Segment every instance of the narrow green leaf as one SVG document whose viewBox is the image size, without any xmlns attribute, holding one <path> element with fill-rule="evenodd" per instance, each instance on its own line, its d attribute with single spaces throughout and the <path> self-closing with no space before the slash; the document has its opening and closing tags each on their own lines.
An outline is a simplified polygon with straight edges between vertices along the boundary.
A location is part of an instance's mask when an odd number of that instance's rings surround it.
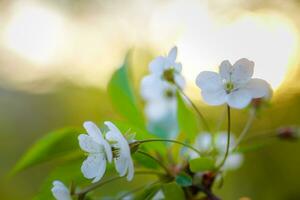
<svg viewBox="0 0 300 200">
<path fill-rule="evenodd" d="M 189 161 L 190 168 L 192 172 L 200 172 L 204 171 L 211 170 L 215 167 L 215 163 L 213 159 L 204 157 L 200 157 L 200 158 L 193 159 Z"/>
<path fill-rule="evenodd" d="M 173 199 L 180 200 L 185 200 L 185 196 L 183 191 L 181 187 L 175 182 L 170 182 L 172 183 L 167 183 L 162 186 L 162 188 L 165 198 L 165 200 L 175 200 Z"/>
<path fill-rule="evenodd" d="M 47 161 L 61 157 L 64 157 L 68 155 L 72 157 L 70 154 L 73 150 L 75 153 L 78 148 L 77 134 L 79 133 L 79 130 L 75 128 L 66 128 L 57 131 L 51 132 L 47 134 L 37 141 L 23 156 L 17 163 L 11 172 L 11 176 L 12 175 L 21 171 L 25 169 Z"/>
<path fill-rule="evenodd" d="M 185 187 L 193 185 L 192 184 L 192 179 L 188 174 L 181 172 L 183 173 L 178 174 L 175 178 L 176 183 L 181 186 Z"/>
<path fill-rule="evenodd" d="M 132 123 L 136 124 L 137 126 L 142 127 L 144 126 L 143 117 L 137 106 L 137 102 L 136 98 L 134 94 L 129 75 L 129 62 L 128 60 L 129 54 L 128 54 L 125 59 L 124 63 L 113 75 L 108 85 L 108 92 L 111 98 L 112 103 L 117 112 L 127 120 Z"/>
<path fill-rule="evenodd" d="M 199 123 L 197 119 L 197 117 L 193 111 L 184 101 L 180 94 L 177 94 L 178 104 L 178 112 L 177 110 L 178 122 L 180 131 L 184 133 L 186 135 L 186 139 L 193 141 L 196 135 L 198 134 L 199 130 Z"/>
</svg>

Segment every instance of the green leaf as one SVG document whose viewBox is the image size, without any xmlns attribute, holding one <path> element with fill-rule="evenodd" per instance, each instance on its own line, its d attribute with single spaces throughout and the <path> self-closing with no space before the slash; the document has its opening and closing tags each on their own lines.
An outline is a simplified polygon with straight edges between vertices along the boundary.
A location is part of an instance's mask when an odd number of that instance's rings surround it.
<svg viewBox="0 0 300 200">
<path fill-rule="evenodd" d="M 75 128 L 66 128 L 57 131 L 51 132 L 47 134 L 37 141 L 23 156 L 17 163 L 11 172 L 11 176 L 12 175 L 21 171 L 25 169 L 47 161 L 59 158 L 63 158 L 72 159 L 73 156 L 78 156 L 78 146 L 77 135 L 79 130 Z"/>
<path fill-rule="evenodd" d="M 175 182 L 171 182 L 171 183 L 164 184 L 162 187 L 163 192 L 165 197 L 165 200 L 175 200 L 173 199 L 180 200 L 185 200 L 185 196 L 183 191 L 181 187 Z"/>
<path fill-rule="evenodd" d="M 183 172 L 179 174 L 175 177 L 175 179 L 176 183 L 181 186 L 185 187 L 193 185 L 192 184 L 192 178 L 187 174 Z"/>
<path fill-rule="evenodd" d="M 183 132 L 188 140 L 193 141 L 196 135 L 198 134 L 199 130 L 199 123 L 197 119 L 197 117 L 193 111 L 184 101 L 184 100 L 178 92 L 177 96 L 178 102 L 178 112 L 177 110 L 178 122 L 180 131 Z"/>
<path fill-rule="evenodd" d="M 189 161 L 190 168 L 192 172 L 199 172 L 211 170 L 215 167 L 215 163 L 213 159 L 205 157 L 201 157 L 199 158 L 193 159 Z"/>
<path fill-rule="evenodd" d="M 129 75 L 129 62 L 128 60 L 129 54 L 128 54 L 125 59 L 124 63 L 113 75 L 108 85 L 108 92 L 111 98 L 112 103 L 117 112 L 127 120 L 130 122 L 135 124 L 140 127 L 144 127 L 144 123 L 143 116 L 139 110 L 138 108 L 137 101 L 134 94 Z"/>
</svg>

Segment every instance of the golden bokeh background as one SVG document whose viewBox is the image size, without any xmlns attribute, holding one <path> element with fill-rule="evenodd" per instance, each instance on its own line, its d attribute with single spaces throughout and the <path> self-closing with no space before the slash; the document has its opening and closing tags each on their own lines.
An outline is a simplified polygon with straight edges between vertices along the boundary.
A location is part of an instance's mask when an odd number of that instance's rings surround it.
<svg viewBox="0 0 300 200">
<path fill-rule="evenodd" d="M 242 57 L 255 61 L 255 76 L 269 81 L 274 90 L 272 105 L 260 116 L 250 134 L 254 134 L 259 130 L 266 130 L 283 125 L 300 125 L 300 119 L 300 11 L 300 1 L 293 0 L 169 0 L 5 0 L 0 0 L 0 163 L 0 199 L 30 199 L 36 194 L 50 166 L 41 166 L 27 171 L 11 179 L 6 179 L 5 175 L 24 152 L 35 140 L 49 131 L 66 126 L 80 126 L 84 120 L 100 121 L 105 119 L 114 118 L 115 114 L 105 91 L 108 82 L 113 72 L 122 62 L 127 51 L 132 49 L 132 71 L 135 88 L 138 94 L 140 78 L 147 72 L 147 63 L 157 55 L 166 54 L 173 45 L 178 46 L 179 52 L 178 59 L 183 65 L 183 74 L 187 80 L 187 92 L 207 114 L 214 124 L 223 107 L 209 108 L 202 104 L 199 93 L 194 83 L 196 75 L 203 70 L 217 70 L 217 66 L 222 60 L 227 59 L 233 62 Z M 243 167 L 235 173 L 231 173 L 226 177 L 225 186 L 217 192 L 227 199 L 237 199 L 243 196 L 248 196 L 253 199 L 292 200 L 300 200 L 300 174 L 298 170 L 300 149 L 297 143 L 277 143 L 269 147 L 248 155 Z M 237 134 L 242 128 L 247 116 L 246 111 L 234 111 L 234 129 Z"/>
</svg>

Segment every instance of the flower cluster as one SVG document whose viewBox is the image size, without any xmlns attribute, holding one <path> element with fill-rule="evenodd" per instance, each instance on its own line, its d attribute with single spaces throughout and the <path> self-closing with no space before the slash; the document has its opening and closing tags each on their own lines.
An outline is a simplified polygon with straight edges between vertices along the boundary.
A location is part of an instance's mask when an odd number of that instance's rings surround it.
<svg viewBox="0 0 300 200">
<path fill-rule="evenodd" d="M 177 106 L 176 89 L 178 87 L 182 89 L 185 85 L 185 81 L 181 74 L 182 67 L 181 63 L 176 62 L 177 52 L 177 47 L 173 47 L 170 51 L 166 57 L 160 56 L 156 58 L 149 64 L 150 74 L 144 77 L 141 83 L 141 94 L 143 98 L 147 104 L 145 110 L 147 117 L 152 121 L 158 121 L 170 114 L 176 115 Z"/>
<path fill-rule="evenodd" d="M 194 146 L 202 152 L 206 154 L 211 154 L 215 157 L 217 162 L 220 162 L 223 158 L 226 150 L 227 140 L 227 133 L 225 132 L 220 132 L 214 135 L 210 133 L 206 132 L 201 132 L 196 138 Z M 232 170 L 238 169 L 242 164 L 243 160 L 244 159 L 242 154 L 237 152 L 233 152 L 233 150 L 236 144 L 234 136 L 231 132 L 232 137 L 230 138 L 229 149 L 229 154 L 222 168 L 223 171 Z M 195 158 L 200 156 L 194 152 L 190 152 L 190 157 Z"/>
<path fill-rule="evenodd" d="M 87 159 L 82 163 L 81 170 L 85 178 L 89 179 L 93 179 L 92 183 L 99 181 L 103 176 L 105 174 L 107 163 L 111 163 L 113 159 L 114 161 L 116 170 L 121 177 L 127 175 L 126 177 L 128 181 L 132 181 L 134 174 L 134 167 L 131 155 L 130 147 L 128 142 L 117 127 L 111 122 L 107 121 L 104 123 L 108 129 L 107 133 L 104 136 L 99 128 L 93 122 L 87 121 L 83 125 L 87 132 L 87 134 L 80 134 L 78 137 L 80 148 L 88 154 Z M 54 196 L 57 200 L 67 200 L 71 199 L 70 193 L 68 189 L 62 183 L 58 181 L 53 182 L 54 188 L 53 186 L 52 192 Z"/>
<path fill-rule="evenodd" d="M 197 135 L 193 146 L 179 140 L 173 140 L 170 136 L 157 138 L 149 138 L 142 140 L 136 140 L 132 137 L 126 137 L 121 132 L 111 121 L 103 122 L 107 131 L 101 131 L 94 122 L 87 121 L 83 125 L 87 133 L 78 135 L 79 146 L 87 155 L 81 166 L 81 171 L 84 177 L 92 180 L 93 186 L 103 178 L 109 164 L 113 163 L 118 174 L 117 178 L 124 177 L 129 181 L 133 179 L 135 172 L 134 165 L 131 154 L 137 152 L 151 159 L 162 168 L 163 172 L 153 170 L 161 182 L 175 182 L 183 188 L 188 199 L 198 199 L 201 192 L 209 199 L 219 199 L 211 192 L 211 187 L 218 176 L 225 171 L 238 169 L 242 165 L 244 158 L 236 149 L 251 125 L 254 115 L 245 126 L 236 142 L 234 136 L 231 132 L 230 108 L 243 109 L 252 102 L 255 111 L 261 107 L 261 101 L 269 98 L 272 93 L 270 85 L 262 79 L 252 78 L 255 63 L 245 58 L 240 59 L 233 65 L 227 60 L 223 61 L 219 67 L 219 73 L 206 71 L 200 73 L 196 79 L 196 84 L 201 90 L 203 100 L 210 105 L 218 105 L 227 104 L 227 131 L 214 134 L 208 132 L 209 126 L 199 109 L 184 93 L 185 81 L 181 74 L 182 64 L 176 61 L 177 53 L 177 47 L 173 47 L 166 57 L 161 56 L 157 57 L 149 64 L 150 74 L 143 78 L 141 84 L 141 95 L 146 102 L 145 111 L 149 121 L 160 122 L 171 115 L 175 116 L 176 122 L 170 124 L 175 127 L 178 123 L 177 114 L 177 93 L 178 92 L 190 103 L 185 106 L 191 106 L 195 111 L 207 130 Z M 185 155 L 184 163 L 175 164 L 171 152 L 163 159 L 164 154 L 157 151 L 155 155 L 151 155 L 151 151 L 143 151 L 140 145 L 149 142 L 171 142 L 189 149 Z M 85 198 L 81 193 L 74 192 L 74 187 L 70 191 L 61 181 L 54 181 L 52 191 L 54 197 L 58 200 L 71 200 L 75 193 L 80 200 Z M 278 137 L 287 139 L 296 137 L 299 130 L 292 128 L 278 129 Z M 164 199 L 166 196 L 162 187 L 153 192 L 152 199 Z M 184 127 L 181 131 L 185 134 L 190 134 L 192 129 Z M 189 114 L 190 110 L 183 106 L 185 113 Z M 200 175 L 202 181 L 194 183 Z M 182 121 L 187 127 L 189 122 Z M 169 159 L 171 163 L 166 163 Z M 149 131 L 149 128 L 145 132 Z"/>
</svg>

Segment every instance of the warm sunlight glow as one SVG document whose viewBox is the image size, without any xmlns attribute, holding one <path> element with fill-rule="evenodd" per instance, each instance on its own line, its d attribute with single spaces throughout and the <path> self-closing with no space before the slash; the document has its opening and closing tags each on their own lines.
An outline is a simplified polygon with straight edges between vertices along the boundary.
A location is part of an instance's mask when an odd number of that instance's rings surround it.
<svg viewBox="0 0 300 200">
<path fill-rule="evenodd" d="M 244 57 L 249 59 L 255 61 L 255 77 L 259 77 L 268 81 L 275 90 L 281 84 L 285 77 L 289 67 L 295 63 L 295 57 L 298 51 L 298 33 L 296 29 L 290 21 L 279 14 L 267 12 L 263 14 L 247 14 L 240 17 L 230 23 L 212 26 L 210 20 L 205 23 L 199 28 L 194 28 L 193 32 L 189 32 L 180 39 L 178 45 L 182 55 L 182 60 L 186 67 L 185 74 L 190 80 L 194 80 L 195 76 L 199 71 L 215 69 L 219 65 L 222 60 L 227 59 L 233 63 L 240 58 Z"/>
<path fill-rule="evenodd" d="M 11 19 L 7 26 L 4 34 L 4 38 L 6 46 L 10 49 L 14 51 L 23 57 L 39 64 L 46 64 L 53 61 L 55 53 L 61 43 L 63 35 L 64 30 L 63 21 L 62 17 L 57 13 L 49 9 L 36 5 L 24 4 L 20 5 L 14 11 Z"/>
</svg>

